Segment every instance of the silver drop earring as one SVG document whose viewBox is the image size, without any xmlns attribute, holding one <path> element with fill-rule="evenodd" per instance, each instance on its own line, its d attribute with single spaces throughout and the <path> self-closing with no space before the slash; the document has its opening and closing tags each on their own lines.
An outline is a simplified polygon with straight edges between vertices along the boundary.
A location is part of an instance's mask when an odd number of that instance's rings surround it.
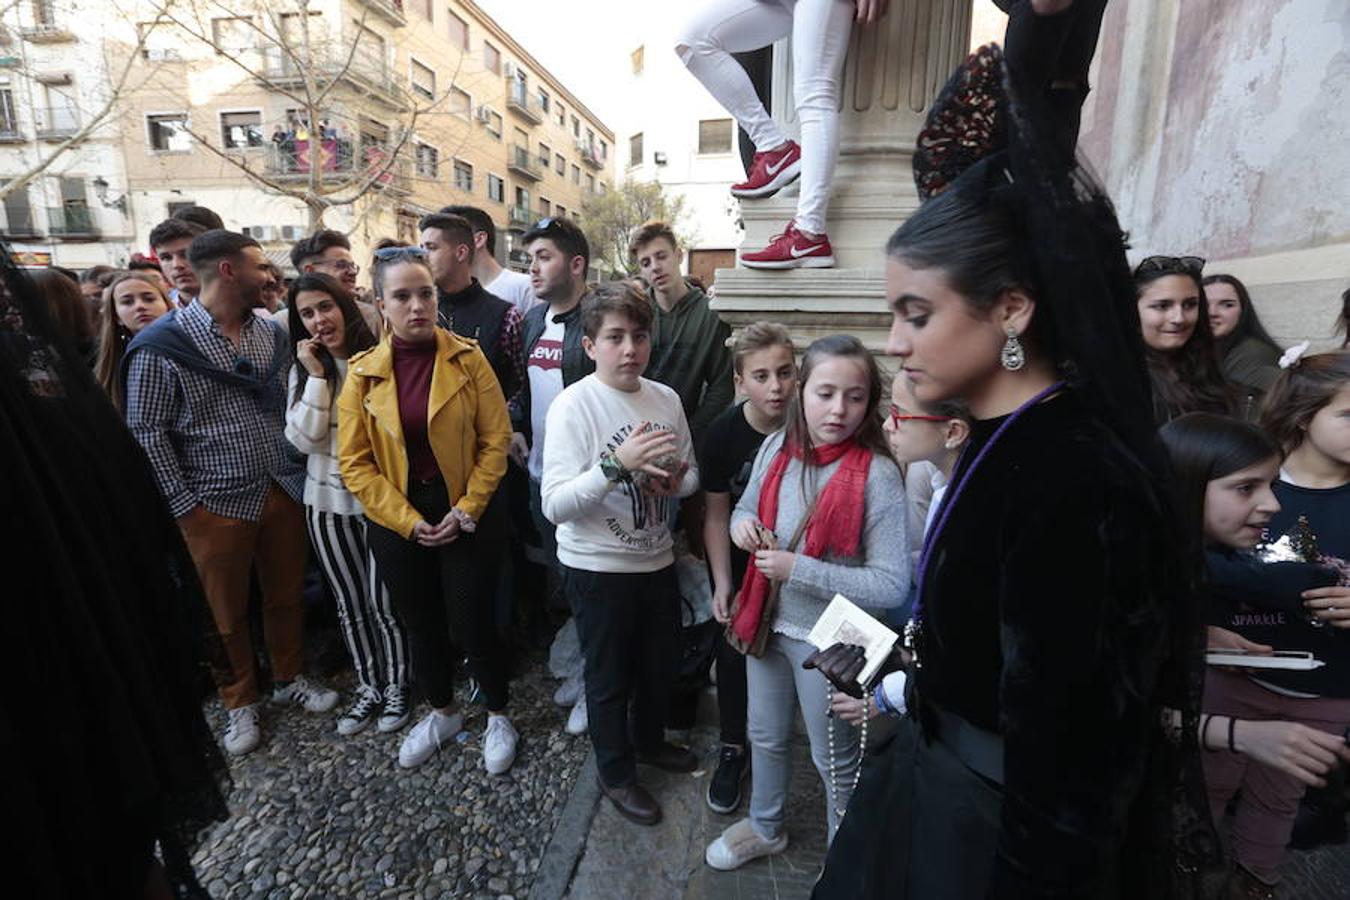
<svg viewBox="0 0 1350 900">
<path fill-rule="evenodd" d="M 1026 361 L 1024 349 L 1015 330 L 1010 325 L 1006 331 L 1007 339 L 1001 350 L 1001 364 L 1007 371 L 1016 371 L 1024 367 Z"/>
</svg>

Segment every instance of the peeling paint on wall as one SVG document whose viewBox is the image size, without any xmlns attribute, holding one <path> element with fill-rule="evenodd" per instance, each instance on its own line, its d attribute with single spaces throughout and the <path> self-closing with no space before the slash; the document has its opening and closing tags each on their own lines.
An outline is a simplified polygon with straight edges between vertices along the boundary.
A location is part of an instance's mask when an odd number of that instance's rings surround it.
<svg viewBox="0 0 1350 900">
<path fill-rule="evenodd" d="M 1260 3 L 1202 0 L 1155 2 L 1122 0 L 1109 5 L 1099 51 L 1097 89 L 1090 98 L 1082 147 L 1104 175 L 1140 252 L 1195 253 L 1213 259 L 1249 256 L 1350 240 L 1350 51 L 1350 5 L 1343 0 L 1266 0 Z M 1174 28 L 1170 42 L 1159 38 L 1159 22 Z M 1168 47 L 1169 58 L 1160 61 L 1151 51 Z"/>
</svg>

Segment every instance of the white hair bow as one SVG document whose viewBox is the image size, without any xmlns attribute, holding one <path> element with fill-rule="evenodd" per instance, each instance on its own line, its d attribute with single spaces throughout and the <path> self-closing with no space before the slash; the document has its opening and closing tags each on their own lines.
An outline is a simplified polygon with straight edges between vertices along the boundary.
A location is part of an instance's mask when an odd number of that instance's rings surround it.
<svg viewBox="0 0 1350 900">
<path fill-rule="evenodd" d="M 1278 364 L 1281 369 L 1288 369 L 1298 364 L 1304 354 L 1308 349 L 1311 343 L 1304 341 L 1287 349 L 1279 359 Z"/>
</svg>

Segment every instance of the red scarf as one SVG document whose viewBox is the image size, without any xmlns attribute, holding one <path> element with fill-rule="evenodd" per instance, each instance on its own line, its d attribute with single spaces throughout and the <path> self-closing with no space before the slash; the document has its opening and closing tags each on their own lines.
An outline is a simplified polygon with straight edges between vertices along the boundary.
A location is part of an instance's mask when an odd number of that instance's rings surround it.
<svg viewBox="0 0 1350 900">
<path fill-rule="evenodd" d="M 797 552 L 813 558 L 822 558 L 825 554 L 845 558 L 856 557 L 859 552 L 865 509 L 865 489 L 873 453 L 850 438 L 843 442 L 812 448 L 810 465 L 823 467 L 843 458 L 840 466 L 822 490 Z M 752 559 L 746 571 L 740 594 L 740 604 L 731 625 L 734 634 L 748 645 L 755 637 L 771 587 L 769 579 L 760 572 Z M 802 449 L 785 441 L 770 464 L 761 487 L 758 506 L 758 518 L 770 531 L 776 528 L 780 490 L 790 458 L 803 459 Z"/>
</svg>

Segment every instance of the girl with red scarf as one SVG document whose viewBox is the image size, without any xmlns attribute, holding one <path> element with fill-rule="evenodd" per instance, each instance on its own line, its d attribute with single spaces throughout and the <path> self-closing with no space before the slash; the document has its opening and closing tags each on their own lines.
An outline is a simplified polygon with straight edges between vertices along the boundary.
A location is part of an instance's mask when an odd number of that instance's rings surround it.
<svg viewBox="0 0 1350 900">
<path fill-rule="evenodd" d="M 789 746 L 798 709 L 805 721 L 815 765 L 825 783 L 829 834 L 832 838 L 850 796 L 861 754 L 854 727 L 828 718 L 831 686 L 819 672 L 800 665 L 814 651 L 807 634 L 836 592 L 860 606 L 877 610 L 899 604 L 908 591 L 907 514 L 902 476 L 888 453 L 878 411 L 883 385 L 873 356 L 853 336 L 833 335 L 813 342 L 803 356 L 801 375 L 783 431 L 767 438 L 759 451 L 749 483 L 730 522 L 732 542 L 754 556 L 733 609 L 728 638 L 747 652 L 752 788 L 749 817 L 734 824 L 706 849 L 707 864 L 725 871 L 786 848 L 785 810 L 790 774 Z"/>
</svg>

